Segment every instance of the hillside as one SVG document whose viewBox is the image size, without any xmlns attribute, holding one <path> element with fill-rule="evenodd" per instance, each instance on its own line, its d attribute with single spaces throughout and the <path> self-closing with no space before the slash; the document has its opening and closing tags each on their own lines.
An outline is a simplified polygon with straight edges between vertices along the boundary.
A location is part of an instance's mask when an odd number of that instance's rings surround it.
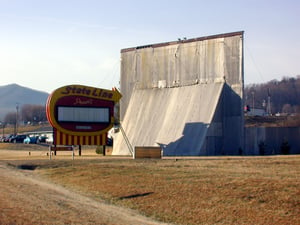
<svg viewBox="0 0 300 225">
<path fill-rule="evenodd" d="M 23 107 L 21 106 L 27 104 L 40 105 L 45 105 L 47 99 L 49 94 L 45 92 L 34 90 L 29 88 L 23 87 L 17 84 L 8 84 L 10 85 L 0 86 L 0 120 L 4 120 L 3 119 L 7 113 L 16 111 L 16 105 L 19 105 L 19 107 Z"/>
</svg>

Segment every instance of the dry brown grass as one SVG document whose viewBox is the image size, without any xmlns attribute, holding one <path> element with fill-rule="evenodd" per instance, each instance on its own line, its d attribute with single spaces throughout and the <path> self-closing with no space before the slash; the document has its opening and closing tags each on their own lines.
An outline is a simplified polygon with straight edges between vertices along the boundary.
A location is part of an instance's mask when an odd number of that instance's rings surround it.
<svg viewBox="0 0 300 225">
<path fill-rule="evenodd" d="M 135 209 L 148 216 L 156 218 L 162 221 L 180 224 L 300 224 L 300 156 L 276 156 L 278 157 L 220 158 L 181 159 L 147 160 L 117 159 L 112 157 L 101 157 L 97 159 L 54 160 L 32 161 L 27 163 L 38 164 L 38 172 L 54 181 L 74 190 L 84 193 L 96 199 L 100 198 L 112 203 Z"/>
<path fill-rule="evenodd" d="M 32 144 L 14 143 L 0 143 L 0 149 L 11 150 L 28 151 L 26 150 L 30 151 L 43 150 L 47 150 L 48 148 L 48 146 L 46 145 Z"/>
</svg>

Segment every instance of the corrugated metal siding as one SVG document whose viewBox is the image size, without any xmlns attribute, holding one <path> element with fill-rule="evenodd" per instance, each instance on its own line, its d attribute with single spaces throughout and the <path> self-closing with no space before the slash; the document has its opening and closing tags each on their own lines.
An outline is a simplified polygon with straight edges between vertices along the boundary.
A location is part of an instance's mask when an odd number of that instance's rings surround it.
<svg viewBox="0 0 300 225">
<path fill-rule="evenodd" d="M 259 145 L 261 142 L 264 143 L 264 154 L 267 155 L 278 154 L 282 154 L 281 145 L 285 141 L 289 144 L 290 148 L 290 154 L 300 154 L 300 139 L 299 141 L 300 133 L 300 127 L 248 127 L 245 128 L 246 138 L 246 148 L 243 154 L 250 155 L 260 155 L 261 153 L 259 149 Z"/>
<path fill-rule="evenodd" d="M 237 35 L 228 37 L 225 35 L 216 36 L 216 39 L 206 39 L 193 42 L 178 42 L 160 47 L 152 47 L 135 49 L 130 51 L 121 52 L 121 91 L 123 95 L 121 107 L 121 121 L 125 114 L 132 92 L 134 88 L 140 89 L 153 88 L 157 87 L 160 80 L 165 80 L 167 87 L 173 87 L 190 85 L 198 83 L 206 83 L 226 81 L 235 91 L 238 95 L 242 97 L 243 86 L 242 49 L 242 33 L 236 33 Z"/>
<path fill-rule="evenodd" d="M 201 155 L 224 154 L 236 154 L 239 148 L 243 148 L 244 133 L 243 110 L 243 32 L 231 33 L 182 41 L 157 44 L 121 50 L 121 92 L 123 96 L 120 103 L 120 119 L 132 145 L 137 146 L 161 144 L 165 146 L 164 155 Z M 114 154 L 129 154 L 125 144 L 119 134 L 114 144 Z"/>
</svg>

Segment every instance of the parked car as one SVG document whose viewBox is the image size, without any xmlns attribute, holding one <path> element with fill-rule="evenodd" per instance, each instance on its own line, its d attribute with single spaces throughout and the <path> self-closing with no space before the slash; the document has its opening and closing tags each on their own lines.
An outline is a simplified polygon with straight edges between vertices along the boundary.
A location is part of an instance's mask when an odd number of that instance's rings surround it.
<svg viewBox="0 0 300 225">
<path fill-rule="evenodd" d="M 53 144 L 53 136 L 49 136 L 48 138 L 47 136 L 46 143 L 49 144 Z"/>
<path fill-rule="evenodd" d="M 14 136 L 15 135 L 11 134 L 7 136 L 3 139 L 3 142 L 10 142 L 10 139 L 14 137 Z"/>
<path fill-rule="evenodd" d="M 26 135 L 17 135 L 9 139 L 9 142 L 14 143 L 23 143 L 25 138 L 28 136 Z"/>
<path fill-rule="evenodd" d="M 47 137 L 48 136 L 39 136 L 38 141 L 38 143 L 46 143 Z"/>
<path fill-rule="evenodd" d="M 24 144 L 30 144 L 31 141 L 29 136 L 27 136 L 23 141 Z"/>
<path fill-rule="evenodd" d="M 36 136 L 26 136 L 26 137 L 23 141 L 24 144 L 37 144 L 38 142 L 38 138 L 40 137 Z"/>
<path fill-rule="evenodd" d="M 0 141 L 0 142 L 4 142 L 4 141 L 6 137 L 5 136 L 1 136 Z"/>
</svg>

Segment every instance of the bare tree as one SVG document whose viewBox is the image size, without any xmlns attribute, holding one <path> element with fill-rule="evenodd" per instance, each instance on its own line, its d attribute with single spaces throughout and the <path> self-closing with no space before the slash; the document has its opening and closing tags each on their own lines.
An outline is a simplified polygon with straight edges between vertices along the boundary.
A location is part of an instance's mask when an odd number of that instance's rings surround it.
<svg viewBox="0 0 300 225">
<path fill-rule="evenodd" d="M 299 75 L 295 78 L 283 77 L 281 81 L 276 80 L 272 80 L 266 83 L 262 84 L 252 84 L 245 87 L 245 104 L 259 108 L 266 108 L 266 103 L 269 99 L 273 114 L 274 113 L 279 112 L 291 113 L 295 112 L 299 112 L 298 109 L 300 105 L 300 77 Z M 254 97 L 252 93 L 255 93 L 255 99 Z"/>
<path fill-rule="evenodd" d="M 26 104 L 22 106 L 21 113 L 22 117 L 25 122 L 36 123 L 47 120 L 46 116 L 46 112 L 45 107 L 41 105 L 36 105 Z"/>
<path fill-rule="evenodd" d="M 285 113 L 289 113 L 287 114 L 293 113 L 293 107 L 289 104 L 284 104 L 282 108 L 282 112 Z"/>
<path fill-rule="evenodd" d="M 4 122 L 7 124 L 15 124 L 16 122 L 16 112 L 11 112 L 7 113 L 4 119 Z"/>
</svg>

